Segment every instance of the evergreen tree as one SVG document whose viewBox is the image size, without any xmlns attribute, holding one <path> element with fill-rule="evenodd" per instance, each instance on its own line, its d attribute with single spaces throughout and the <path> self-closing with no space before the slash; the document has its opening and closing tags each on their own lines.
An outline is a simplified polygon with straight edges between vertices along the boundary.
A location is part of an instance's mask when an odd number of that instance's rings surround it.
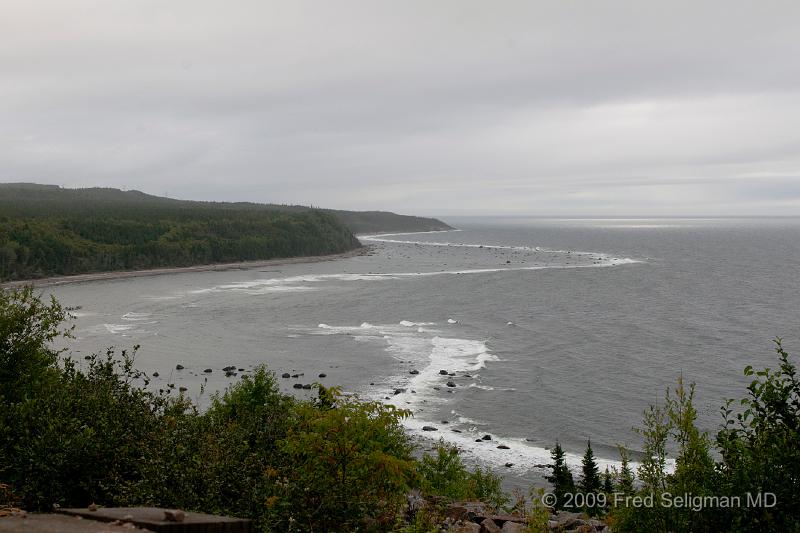
<svg viewBox="0 0 800 533">
<path fill-rule="evenodd" d="M 554 506 L 556 510 L 565 510 L 566 494 L 571 494 L 575 492 L 575 486 L 573 478 L 565 459 L 565 454 L 558 441 L 550 454 L 554 464 L 549 465 L 552 474 L 544 478 L 551 483 L 553 487 L 553 493 L 556 497 L 556 501 Z"/>
<path fill-rule="evenodd" d="M 585 493 L 596 493 L 600 491 L 602 485 L 598 467 L 596 463 L 590 441 L 587 441 L 587 448 L 582 461 L 582 479 L 580 485 L 580 489 Z"/>
<path fill-rule="evenodd" d="M 628 453 L 626 449 L 621 446 L 618 447 L 621 459 L 621 467 L 618 476 L 618 482 L 617 487 L 618 491 L 628 495 L 633 493 L 634 487 L 634 473 L 629 464 Z"/>
<path fill-rule="evenodd" d="M 606 494 L 613 494 L 614 490 L 613 478 L 608 466 L 607 465 L 603 478 L 603 492 Z"/>
</svg>

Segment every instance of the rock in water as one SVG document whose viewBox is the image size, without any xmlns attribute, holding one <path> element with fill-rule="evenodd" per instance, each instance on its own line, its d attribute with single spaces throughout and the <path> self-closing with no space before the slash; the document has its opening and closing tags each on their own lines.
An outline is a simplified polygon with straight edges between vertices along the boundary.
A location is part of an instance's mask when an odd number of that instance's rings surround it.
<svg viewBox="0 0 800 533">
<path fill-rule="evenodd" d="M 285 379 L 286 379 L 291 377 L 292 376 L 288 373 L 284 373 L 280 376 Z"/>
<path fill-rule="evenodd" d="M 438 429 L 432 426 L 423 426 L 422 430 L 425 431 L 438 431 Z"/>
</svg>

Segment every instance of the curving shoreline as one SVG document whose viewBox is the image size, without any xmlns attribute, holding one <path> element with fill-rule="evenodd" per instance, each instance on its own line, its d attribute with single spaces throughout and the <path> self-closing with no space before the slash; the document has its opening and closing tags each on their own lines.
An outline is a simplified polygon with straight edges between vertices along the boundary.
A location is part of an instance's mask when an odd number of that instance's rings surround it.
<svg viewBox="0 0 800 533">
<path fill-rule="evenodd" d="M 11 288 L 29 285 L 36 287 L 47 287 L 103 280 L 111 280 L 192 272 L 242 270 L 267 266 L 323 262 L 370 254 L 371 245 L 364 246 L 342 253 L 314 256 L 305 256 L 226 263 L 209 264 L 180 267 L 167 267 L 141 270 L 100 272 L 13 281 L 0 283 L 0 289 Z"/>
</svg>

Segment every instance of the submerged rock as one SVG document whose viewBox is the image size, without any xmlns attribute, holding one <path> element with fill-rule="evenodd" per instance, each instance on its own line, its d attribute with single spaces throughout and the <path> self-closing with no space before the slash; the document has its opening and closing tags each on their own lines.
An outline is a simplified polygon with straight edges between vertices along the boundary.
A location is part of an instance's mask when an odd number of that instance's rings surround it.
<svg viewBox="0 0 800 533">
<path fill-rule="evenodd" d="M 426 426 L 423 426 L 422 430 L 425 431 L 438 431 L 438 428 L 431 426 Z"/>
<path fill-rule="evenodd" d="M 291 377 L 292 376 L 288 373 L 284 373 L 280 376 L 285 379 L 286 379 Z"/>
</svg>

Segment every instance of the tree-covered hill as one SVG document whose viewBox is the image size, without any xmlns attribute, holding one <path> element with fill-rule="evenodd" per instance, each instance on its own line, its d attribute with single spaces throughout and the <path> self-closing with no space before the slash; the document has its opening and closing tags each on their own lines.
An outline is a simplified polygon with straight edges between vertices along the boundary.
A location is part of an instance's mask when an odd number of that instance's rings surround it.
<svg viewBox="0 0 800 533">
<path fill-rule="evenodd" d="M 0 281 L 94 272 L 180 266 L 338 253 L 358 248 L 360 244 L 351 231 L 334 215 L 315 209 L 289 210 L 254 204 L 239 204 L 188 202 L 151 196 L 135 191 L 126 192 L 113 189 L 70 189 L 29 184 L 0 184 Z"/>
</svg>

